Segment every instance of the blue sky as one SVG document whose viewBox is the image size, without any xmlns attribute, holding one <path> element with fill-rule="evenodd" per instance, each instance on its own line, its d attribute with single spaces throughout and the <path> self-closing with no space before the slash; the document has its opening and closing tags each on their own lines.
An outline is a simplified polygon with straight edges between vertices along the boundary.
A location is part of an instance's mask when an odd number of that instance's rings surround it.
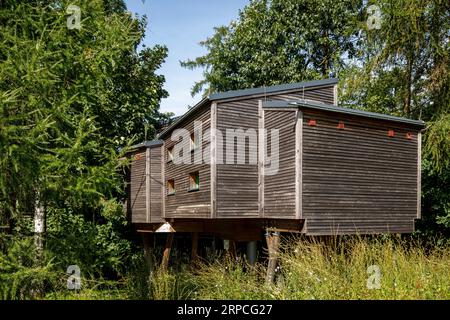
<svg viewBox="0 0 450 320">
<path fill-rule="evenodd" d="M 144 44 L 149 47 L 158 44 L 164 44 L 170 49 L 165 63 L 158 72 L 166 77 L 165 89 L 169 92 L 169 98 L 162 100 L 161 111 L 174 113 L 180 115 L 187 111 L 188 105 L 193 105 L 201 99 L 200 95 L 191 98 L 190 91 L 195 82 L 202 79 L 202 70 L 189 70 L 181 67 L 179 61 L 197 57 L 205 53 L 205 49 L 200 46 L 199 42 L 205 39 L 213 34 L 213 27 L 227 24 L 232 20 L 237 18 L 239 9 L 243 8 L 249 0 L 130 0 L 126 0 L 128 10 L 139 15 L 147 15 L 148 22 Z"/>
</svg>

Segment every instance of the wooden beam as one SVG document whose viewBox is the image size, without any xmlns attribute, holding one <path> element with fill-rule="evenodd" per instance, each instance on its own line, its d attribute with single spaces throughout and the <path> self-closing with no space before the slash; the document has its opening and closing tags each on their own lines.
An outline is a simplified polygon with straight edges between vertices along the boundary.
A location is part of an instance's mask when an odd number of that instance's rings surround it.
<svg viewBox="0 0 450 320">
<path fill-rule="evenodd" d="M 422 143 L 422 133 L 418 131 L 417 138 L 417 218 L 420 219 L 421 217 L 421 163 Z"/>
<path fill-rule="evenodd" d="M 210 179 L 211 201 L 211 218 L 216 218 L 217 216 L 217 156 L 217 103 L 213 102 L 211 106 L 211 113 L 210 115 L 211 119 L 211 123 L 210 150 L 210 157 L 211 175 Z"/>
<path fill-rule="evenodd" d="M 146 222 L 150 222 L 151 220 L 151 212 L 150 191 L 151 174 L 150 169 L 150 148 L 147 147 L 146 150 L 145 164 L 146 182 L 145 198 L 146 200 Z"/>
<path fill-rule="evenodd" d="M 295 219 L 302 219 L 302 182 L 302 175 L 303 163 L 302 165 L 303 157 L 303 114 L 302 110 L 298 110 L 297 113 L 295 129 Z"/>
<path fill-rule="evenodd" d="M 266 236 L 267 245 L 269 254 L 268 264 L 266 277 L 266 281 L 268 284 L 272 284 L 274 280 L 275 276 L 275 270 L 276 268 L 279 251 L 279 244 L 280 240 L 278 232 L 273 232 L 267 231 Z"/>
<path fill-rule="evenodd" d="M 228 251 L 230 255 L 233 259 L 236 259 L 237 255 L 236 242 L 233 240 L 229 240 L 229 249 Z"/>
<path fill-rule="evenodd" d="M 191 260 L 194 261 L 195 261 L 199 258 L 198 253 L 198 242 L 199 236 L 198 232 L 193 232 L 192 235 L 191 255 Z"/>
<path fill-rule="evenodd" d="M 333 87 L 333 103 L 336 107 L 338 104 L 338 87 L 336 83 Z"/>
<path fill-rule="evenodd" d="M 258 104 L 258 114 L 259 118 L 258 123 L 258 201 L 259 217 L 264 217 L 264 171 L 265 149 L 265 143 L 264 120 L 264 116 L 263 101 L 259 99 Z"/>
<path fill-rule="evenodd" d="M 174 234 L 172 233 L 168 233 L 162 259 L 161 267 L 163 270 L 167 270 L 169 262 L 170 254 L 172 246 Z"/>
<path fill-rule="evenodd" d="M 165 162 L 166 164 L 165 157 L 165 153 L 166 155 L 165 149 L 165 145 L 164 143 L 161 147 L 161 177 L 162 181 L 161 200 L 161 215 L 163 220 L 165 217 L 165 208 L 166 190 L 165 171 Z"/>
<path fill-rule="evenodd" d="M 151 270 L 153 266 L 153 240 L 154 240 L 153 236 L 148 233 L 141 233 L 143 243 L 144 251 L 144 257 L 149 268 Z"/>
</svg>

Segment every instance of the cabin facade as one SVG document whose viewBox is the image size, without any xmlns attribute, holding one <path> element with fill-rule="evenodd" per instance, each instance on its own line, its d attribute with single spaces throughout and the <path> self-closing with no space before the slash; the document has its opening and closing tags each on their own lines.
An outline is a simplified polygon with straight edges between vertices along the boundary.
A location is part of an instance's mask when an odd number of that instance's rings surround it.
<svg viewBox="0 0 450 320">
<path fill-rule="evenodd" d="M 126 209 L 138 232 L 202 232 L 237 241 L 251 241 L 261 239 L 264 229 L 318 235 L 405 233 L 414 231 L 414 220 L 420 218 L 420 159 L 423 122 L 337 106 L 337 79 L 324 80 L 226 92 L 213 94 L 201 101 L 159 135 L 158 140 L 138 144 L 130 155 L 133 159 L 128 176 L 128 195 Z"/>
</svg>

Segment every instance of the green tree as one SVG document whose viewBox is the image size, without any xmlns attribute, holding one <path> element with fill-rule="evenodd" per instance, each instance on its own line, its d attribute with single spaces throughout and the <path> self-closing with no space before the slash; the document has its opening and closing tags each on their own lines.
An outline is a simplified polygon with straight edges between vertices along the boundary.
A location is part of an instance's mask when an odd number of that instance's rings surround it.
<svg viewBox="0 0 450 320">
<path fill-rule="evenodd" d="M 254 0 L 241 11 L 237 20 L 228 25 L 215 28 L 215 35 L 200 43 L 209 51 L 203 56 L 180 63 L 187 68 L 204 68 L 204 79 L 193 86 L 192 94 L 200 93 L 204 88 L 208 91 L 221 91 L 323 78 L 327 78 L 337 74 L 356 53 L 358 40 L 357 18 L 363 1 L 349 0 L 341 1 L 323 0 L 319 1 L 307 0 Z"/>
<path fill-rule="evenodd" d="M 125 163 L 120 160 L 128 146 L 137 139 L 152 138 L 161 120 L 166 120 L 167 116 L 159 112 L 159 101 L 168 94 L 162 89 L 164 77 L 156 74 L 168 51 L 163 45 L 137 51 L 144 34 L 145 18 L 140 19 L 127 14 L 123 0 L 60 1 L 52 0 L 41 1 L 1 0 L 0 5 L 0 217 L 11 233 L 22 234 L 32 231 L 29 217 L 34 215 L 50 232 L 48 248 L 58 251 L 57 258 L 61 259 L 68 254 L 55 242 L 66 243 L 68 247 L 75 247 L 74 242 L 67 244 L 67 240 L 78 241 L 61 231 L 60 225 L 77 224 L 86 230 L 85 234 L 97 249 L 90 250 L 90 254 L 120 257 L 130 246 L 119 236 L 125 221 L 120 203 L 123 188 L 122 169 Z M 81 8 L 81 29 L 68 29 L 66 9 L 70 3 Z M 116 268 L 123 262 L 105 258 L 111 268 Z M 112 247 L 107 245 L 98 237 L 114 237 Z M 36 236 L 38 247 L 42 248 L 43 240 Z M 76 217 L 85 221 L 81 225 Z M 43 253 L 38 251 L 40 261 Z M 106 267 L 98 263 L 99 268 Z"/>
</svg>

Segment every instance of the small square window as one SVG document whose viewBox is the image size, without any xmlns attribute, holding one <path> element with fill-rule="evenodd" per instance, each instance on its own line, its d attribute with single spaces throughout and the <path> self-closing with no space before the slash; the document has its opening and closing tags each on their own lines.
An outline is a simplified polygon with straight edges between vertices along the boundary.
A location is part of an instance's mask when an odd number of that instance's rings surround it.
<svg viewBox="0 0 450 320">
<path fill-rule="evenodd" d="M 199 173 L 198 171 L 189 174 L 189 191 L 195 191 L 199 190 Z"/>
<path fill-rule="evenodd" d="M 190 147 L 191 151 L 198 149 L 200 147 L 200 143 L 199 138 L 200 134 L 198 134 L 192 133 L 190 137 Z"/>
<path fill-rule="evenodd" d="M 167 191 L 168 195 L 172 195 L 176 193 L 175 184 L 175 183 L 174 179 L 169 179 L 167 182 Z"/>
<path fill-rule="evenodd" d="M 172 162 L 173 160 L 173 146 L 168 148 L 167 149 L 167 162 Z"/>
</svg>

